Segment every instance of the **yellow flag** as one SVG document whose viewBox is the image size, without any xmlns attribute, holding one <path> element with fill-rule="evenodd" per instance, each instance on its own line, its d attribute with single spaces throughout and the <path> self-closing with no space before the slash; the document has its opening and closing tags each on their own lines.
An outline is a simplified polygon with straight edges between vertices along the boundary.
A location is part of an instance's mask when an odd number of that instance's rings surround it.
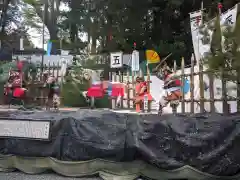
<svg viewBox="0 0 240 180">
<path fill-rule="evenodd" d="M 146 59 L 148 64 L 156 63 L 160 62 L 160 58 L 158 54 L 158 53 L 153 50 L 146 50 L 145 54 L 146 52 Z"/>
</svg>

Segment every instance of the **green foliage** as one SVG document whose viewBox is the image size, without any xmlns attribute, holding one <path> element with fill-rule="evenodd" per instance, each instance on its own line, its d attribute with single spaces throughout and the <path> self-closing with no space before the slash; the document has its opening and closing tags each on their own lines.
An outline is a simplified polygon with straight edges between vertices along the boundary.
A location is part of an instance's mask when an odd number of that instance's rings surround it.
<svg viewBox="0 0 240 180">
<path fill-rule="evenodd" d="M 73 85 L 71 81 L 66 81 L 68 82 L 64 83 L 62 90 L 61 95 L 63 99 L 62 102 L 64 106 L 73 107 L 86 107 L 88 106 L 87 102 L 86 102 L 84 97 L 83 97 L 81 92 L 85 90 L 87 88 L 85 84 L 76 84 L 76 86 Z"/>
<path fill-rule="evenodd" d="M 221 28 L 220 25 L 219 16 L 218 16 L 215 21 L 214 29 L 212 37 L 211 46 L 211 51 L 209 56 L 205 59 L 205 63 L 209 66 L 209 68 L 213 70 L 219 75 L 220 71 L 221 68 L 226 79 L 233 81 L 236 81 L 237 77 L 237 72 L 239 72 L 240 70 L 240 54 L 239 50 L 240 44 L 240 17 L 238 16 L 237 18 L 236 25 L 234 29 L 231 27 L 227 25 Z M 204 36 L 209 36 L 205 34 L 204 34 Z"/>
<path fill-rule="evenodd" d="M 207 58 L 205 62 L 208 64 L 211 69 L 217 70 L 219 68 L 223 68 L 225 63 L 225 59 L 224 54 L 222 51 L 222 34 L 220 24 L 220 18 L 218 15 L 217 18 L 215 20 L 213 31 L 212 40 L 210 45 L 211 47 L 211 53 L 209 57 Z"/>
<path fill-rule="evenodd" d="M 171 52 L 173 53 L 173 59 L 179 59 L 183 56 L 191 54 L 192 45 L 191 40 L 189 24 L 189 15 L 188 13 L 199 8 L 200 0 L 198 0 L 194 3 L 191 1 L 183 1 L 179 0 L 169 1 L 162 1 L 158 0 L 153 3 L 145 0 L 134 0 L 130 2 L 126 0 L 105 1 L 95 0 L 97 1 L 75 0 L 65 0 L 66 5 L 71 9 L 67 12 L 61 14 L 64 20 L 59 25 L 59 27 L 69 31 L 72 40 L 76 34 L 76 28 L 80 32 L 85 31 L 92 39 L 92 43 L 96 40 L 99 41 L 99 45 L 96 49 L 100 52 L 109 52 L 121 50 L 125 52 L 131 52 L 133 47 L 133 42 L 137 42 L 137 47 L 139 50 L 152 48 L 159 51 L 161 56 L 164 56 Z M 108 40 L 111 34 L 112 40 Z"/>
<path fill-rule="evenodd" d="M 85 99 L 82 95 L 82 92 L 87 90 L 89 87 L 89 82 L 85 80 L 84 81 L 83 75 L 82 73 L 83 69 L 98 69 L 104 68 L 98 64 L 96 64 L 98 56 L 93 56 L 92 58 L 86 57 L 87 58 L 84 62 L 80 59 L 75 59 L 75 62 L 73 67 L 72 68 L 72 74 L 74 74 L 74 76 L 68 76 L 66 79 L 66 83 L 64 83 L 62 91 L 63 103 L 65 106 L 76 107 L 85 107 L 89 106 Z M 95 106 L 98 108 L 108 108 L 109 106 L 110 101 L 106 95 L 104 98 L 97 99 L 95 102 Z"/>
<path fill-rule="evenodd" d="M 42 6 L 42 5 L 41 1 L 37 0 L 23 0 L 23 3 L 25 3 L 25 6 L 23 6 L 22 11 L 22 15 L 24 18 L 24 25 L 32 28 L 36 30 L 37 30 L 38 33 L 42 33 L 42 16 L 39 16 L 36 10 Z"/>
<path fill-rule="evenodd" d="M 92 1 L 86 0 L 61 0 L 69 10 L 64 9 L 59 12 L 52 12 L 52 5 L 49 4 L 50 9 L 47 17 L 50 18 L 45 24 L 49 31 L 52 30 L 49 36 L 54 36 L 55 39 L 63 38 L 62 49 L 71 49 L 73 54 L 79 54 L 81 50 L 86 48 L 86 44 L 92 42 L 91 49 L 93 53 L 99 53 L 117 51 L 121 50 L 125 52 L 130 52 L 133 48 L 133 42 L 137 42 L 137 49 L 141 50 L 146 49 L 156 49 L 162 57 L 172 52 L 172 59 L 181 59 L 182 55 L 186 59 L 190 59 L 192 51 L 191 35 L 189 21 L 189 12 L 200 9 L 201 0 L 189 1 L 175 0 L 167 1 L 157 0 L 153 1 L 139 0 L 111 0 L 107 1 L 97 0 Z M 41 21 L 41 14 L 38 8 L 42 5 L 40 0 L 24 0 L 25 3 L 32 6 L 26 6 L 25 10 L 26 24 L 39 29 L 39 21 Z M 204 6 L 207 12 L 205 19 L 210 19 L 215 15 L 218 0 L 212 1 L 204 1 Z M 235 2 L 234 0 L 224 1 L 223 5 L 225 9 L 231 8 Z M 89 36 L 87 42 L 82 42 L 79 33 L 85 33 Z M 60 0 L 53 0 L 50 2 L 57 2 Z M 57 18 L 58 22 L 53 20 Z M 207 37 L 205 41 L 210 40 Z M 60 44 L 58 41 L 54 44 Z M 112 40 L 109 39 L 112 35 Z M 54 22 L 54 24 L 48 22 Z"/>
</svg>

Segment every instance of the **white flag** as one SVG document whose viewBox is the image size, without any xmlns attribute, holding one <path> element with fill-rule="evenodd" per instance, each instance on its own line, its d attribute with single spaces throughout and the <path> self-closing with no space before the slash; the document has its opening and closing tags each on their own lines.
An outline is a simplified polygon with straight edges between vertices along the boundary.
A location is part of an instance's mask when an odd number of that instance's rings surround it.
<svg viewBox="0 0 240 180">
<path fill-rule="evenodd" d="M 140 67 L 139 66 L 139 51 L 134 50 L 132 53 L 132 71 L 139 71 Z"/>
<path fill-rule="evenodd" d="M 199 25 L 202 24 L 202 11 L 200 10 L 201 11 L 197 11 L 190 13 L 190 22 L 191 28 L 192 40 L 193 44 L 194 52 L 196 59 L 197 63 L 198 62 L 200 58 L 199 55 Z"/>
<path fill-rule="evenodd" d="M 211 43 L 213 33 L 208 27 L 211 23 L 211 26 L 215 25 L 215 22 L 216 18 L 215 18 L 208 22 L 203 24 L 202 30 L 207 30 L 210 40 L 209 38 L 209 43 L 206 44 L 202 42 L 203 34 L 199 33 L 199 29 L 196 22 L 197 18 L 195 17 L 200 17 L 200 25 L 202 22 L 202 11 L 196 11 L 191 13 L 190 12 L 191 29 L 193 46 L 194 50 L 195 58 L 196 56 L 196 60 L 198 63 L 200 59 L 205 57 L 207 55 L 206 54 L 210 53 Z M 237 14 L 237 5 L 222 14 L 220 20 L 220 22 L 222 33 L 227 24 L 228 25 L 235 27 Z M 224 38 L 221 38 L 223 39 L 222 44 L 223 46 Z"/>
<path fill-rule="evenodd" d="M 233 28 L 234 29 L 236 24 L 237 14 L 238 9 L 237 7 L 239 6 L 235 5 L 234 7 L 225 12 L 221 14 L 220 19 L 221 32 L 223 33 L 228 26 L 229 28 L 229 26 Z M 224 50 L 224 37 L 222 37 L 222 42 L 223 52 Z"/>
</svg>

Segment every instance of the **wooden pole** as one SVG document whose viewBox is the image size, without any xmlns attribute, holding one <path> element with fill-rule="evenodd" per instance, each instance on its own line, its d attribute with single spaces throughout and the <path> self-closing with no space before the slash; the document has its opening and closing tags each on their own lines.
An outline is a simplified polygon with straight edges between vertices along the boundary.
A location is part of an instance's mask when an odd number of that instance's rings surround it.
<svg viewBox="0 0 240 180">
<path fill-rule="evenodd" d="M 191 106 L 190 111 L 192 113 L 194 113 L 194 59 L 192 55 L 191 60 L 191 68 L 190 83 L 190 95 L 191 103 L 190 108 Z"/>
<path fill-rule="evenodd" d="M 173 54 L 171 53 L 169 54 L 162 60 L 161 61 L 154 69 L 157 70 L 161 67 L 161 65 Z"/>
<path fill-rule="evenodd" d="M 147 93 L 150 94 L 150 72 L 149 67 L 147 62 Z M 148 99 L 148 112 L 150 112 L 151 108 L 151 103 Z"/>
<path fill-rule="evenodd" d="M 227 84 L 225 77 L 225 72 L 223 71 L 227 70 L 225 68 L 225 64 L 224 65 L 223 69 L 222 67 L 221 69 L 222 83 L 222 91 L 223 107 L 223 113 L 225 114 L 229 113 L 229 109 L 227 101 L 227 97 L 226 82 Z M 222 6 L 222 4 L 220 3 L 218 3 L 219 17 L 220 31 L 221 31 L 220 35 L 221 33 L 221 38 L 222 40 L 222 35 L 221 26 L 220 21 L 221 23 Z M 223 47 L 221 45 L 221 51 L 223 51 Z M 227 63 L 225 62 L 224 63 Z"/>
<path fill-rule="evenodd" d="M 184 59 L 182 56 L 181 65 L 181 80 L 183 83 L 185 79 L 184 75 L 184 71 L 185 65 Z M 182 94 L 182 101 L 181 106 L 182 104 L 181 108 L 183 109 L 181 109 L 182 113 L 185 113 L 185 97 L 184 93 L 183 93 Z M 184 88 L 182 85 L 182 92 L 183 92 L 184 92 Z"/>
</svg>

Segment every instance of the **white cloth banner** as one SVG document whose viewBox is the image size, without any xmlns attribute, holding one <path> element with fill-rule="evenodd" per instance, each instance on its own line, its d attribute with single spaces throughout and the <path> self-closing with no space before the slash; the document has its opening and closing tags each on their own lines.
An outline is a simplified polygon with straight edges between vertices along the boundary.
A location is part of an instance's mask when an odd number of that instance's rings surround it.
<svg viewBox="0 0 240 180">
<path fill-rule="evenodd" d="M 209 35 L 209 40 L 210 40 L 208 44 L 204 44 L 202 40 L 203 36 L 200 32 L 199 34 L 199 29 L 196 22 L 197 21 L 197 17 L 200 17 L 200 23 L 198 24 L 201 24 L 202 20 L 202 11 L 197 11 L 190 13 L 190 19 L 191 27 L 192 39 L 195 57 L 196 57 L 196 61 L 199 62 L 201 58 L 204 58 L 210 51 L 211 41 L 213 33 L 212 31 L 208 29 L 208 26 L 210 23 L 215 24 L 215 22 L 216 18 L 208 22 L 203 24 L 202 30 L 207 30 Z M 220 18 L 220 23 L 222 31 L 223 33 L 225 25 L 229 25 L 235 27 L 237 14 L 237 5 L 222 14 Z M 224 38 L 222 38 L 223 40 L 224 43 Z"/>
<path fill-rule="evenodd" d="M 190 13 L 190 23 L 192 36 L 192 40 L 193 44 L 194 52 L 196 59 L 196 61 L 199 61 L 200 57 L 199 56 L 199 41 L 200 41 L 198 37 L 199 37 L 199 28 L 198 28 L 201 23 L 202 25 L 202 11 L 200 10 L 201 11 L 197 11 Z M 198 21 L 200 22 L 197 22 Z"/>
<path fill-rule="evenodd" d="M 140 70 L 139 63 L 139 51 L 134 50 L 132 53 L 132 71 L 139 71 Z"/>
<path fill-rule="evenodd" d="M 202 39 L 204 35 L 200 34 L 199 37 L 199 59 L 197 59 L 198 61 L 202 58 L 206 57 L 206 55 L 210 52 L 211 44 L 212 37 L 213 33 L 211 30 L 209 30 L 207 26 L 208 26 L 208 24 L 204 24 L 203 30 L 204 28 L 205 32 L 207 30 L 209 37 L 209 43 L 205 44 L 206 43 L 203 43 Z M 215 21 L 210 21 L 212 22 L 208 22 L 211 23 L 215 23 Z"/>
<path fill-rule="evenodd" d="M 236 4 L 235 6 L 222 14 L 221 15 L 220 19 L 220 23 L 222 34 L 225 31 L 226 27 L 230 27 L 229 26 L 233 27 L 233 29 L 235 28 L 237 16 L 238 7 Z M 224 37 L 222 37 L 222 47 L 224 47 Z M 223 49 L 224 51 L 224 48 Z"/>
</svg>

